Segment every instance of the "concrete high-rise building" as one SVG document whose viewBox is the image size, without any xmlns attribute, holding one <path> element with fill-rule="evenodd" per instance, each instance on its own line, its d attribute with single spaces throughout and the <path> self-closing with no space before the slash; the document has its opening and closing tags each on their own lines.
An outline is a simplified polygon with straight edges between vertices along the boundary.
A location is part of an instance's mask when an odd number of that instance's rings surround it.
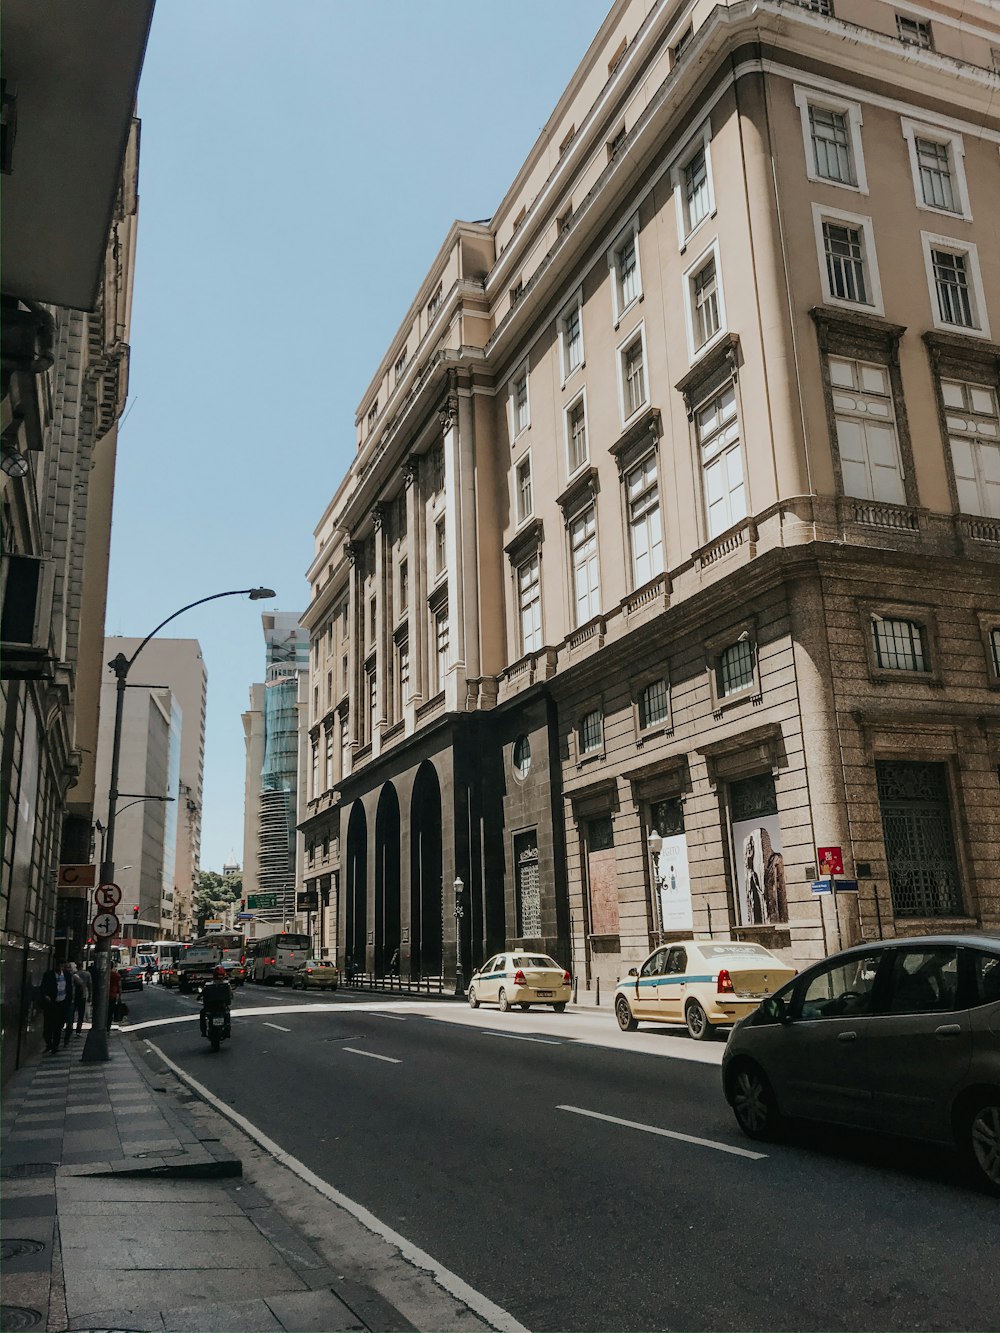
<svg viewBox="0 0 1000 1333">
<path fill-rule="evenodd" d="M 41 973 L 51 960 L 81 958 L 87 932 L 88 874 L 93 874 L 94 774 L 118 422 L 127 399 L 132 286 L 136 248 L 139 124 L 133 112 L 153 7 L 150 0 L 112 11 L 96 0 L 49 12 L 26 0 L 10 0 L 4 5 L 0 170 L 3 174 L 2 295 L 0 518 L 3 540 L 0 645 L 0 808 L 3 818 L 0 894 L 3 1078 L 41 1045 L 41 1021 L 34 999 Z"/>
<path fill-rule="evenodd" d="M 201 813 L 203 800 L 207 675 L 198 640 L 157 637 L 147 643 L 130 676 L 126 699 L 119 791 L 143 795 L 172 795 L 172 802 L 142 801 L 126 812 L 127 798 L 120 798 L 116 826 L 116 864 L 144 866 L 141 898 L 131 900 L 141 906 L 140 924 L 157 932 L 148 938 L 191 938 L 194 925 L 193 900 L 200 864 Z M 106 820 L 115 698 L 115 678 L 109 670 L 103 685 L 100 739 L 98 749 L 96 810 L 102 823 Z M 162 711 L 168 740 L 164 783 L 153 769 L 143 778 L 144 755 L 157 753 L 158 711 Z M 105 640 L 105 662 L 120 653 L 130 658 L 142 642 L 140 638 L 112 637 Z M 159 866 L 163 897 L 154 904 L 154 864 Z M 127 899 L 128 872 L 119 871 L 122 888 Z M 127 754 L 131 765 L 128 778 L 124 775 Z"/>
<path fill-rule="evenodd" d="M 755 939 L 798 965 L 860 938 L 1000 927 L 1000 347 L 1000 257 L 994 233 L 1000 197 L 1000 20 L 991 3 L 895 5 L 879 0 L 617 0 L 489 223 L 454 223 L 358 405 L 355 462 L 318 524 L 311 568 L 311 779 L 305 820 L 306 878 L 332 905 L 338 951 L 379 972 L 399 946 L 403 973 L 453 974 L 508 946 L 545 949 L 571 965 L 583 985 L 611 981 L 658 943 L 699 933 Z M 849 892 L 814 892 L 840 859 Z"/>
<path fill-rule="evenodd" d="M 262 925 L 293 924 L 296 914 L 296 891 L 302 882 L 302 841 L 297 832 L 299 796 L 299 694 L 309 666 L 309 639 L 297 613 L 269 612 L 261 615 L 265 644 L 265 681 L 250 688 L 250 707 L 243 715 L 247 754 L 244 829 L 244 895 L 273 895 L 274 906 L 256 908 L 250 934 Z"/>
</svg>

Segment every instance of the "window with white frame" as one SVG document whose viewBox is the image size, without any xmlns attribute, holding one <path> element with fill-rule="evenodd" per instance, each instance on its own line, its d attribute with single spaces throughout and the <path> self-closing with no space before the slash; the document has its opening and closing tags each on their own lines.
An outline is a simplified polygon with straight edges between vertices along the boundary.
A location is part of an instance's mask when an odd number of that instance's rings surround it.
<svg viewBox="0 0 1000 1333">
<path fill-rule="evenodd" d="M 405 346 L 402 352 L 395 362 L 394 371 L 394 384 L 398 384 L 404 374 L 408 360 L 407 355 L 407 350 Z"/>
<path fill-rule="evenodd" d="M 521 523 L 531 516 L 533 510 L 531 464 L 530 455 L 519 463 L 515 470 L 515 501 L 517 522 Z"/>
<path fill-rule="evenodd" d="M 917 204 L 921 209 L 957 215 L 971 221 L 971 212 L 964 166 L 964 143 L 961 135 L 939 127 L 920 123 L 904 118 L 901 122 L 902 133 L 907 144 Z"/>
<path fill-rule="evenodd" d="M 862 147 L 861 128 L 863 121 L 860 105 L 797 85 L 794 90 L 794 99 L 800 113 L 808 179 L 866 193 L 867 183 Z"/>
<path fill-rule="evenodd" d="M 827 303 L 852 307 L 861 306 L 883 314 L 881 290 L 875 257 L 873 231 L 870 217 L 826 209 L 813 203 L 813 211 L 823 298 Z"/>
<path fill-rule="evenodd" d="M 537 651 L 541 646 L 540 581 L 540 564 L 538 554 L 536 553 L 517 568 L 518 603 L 521 644 L 521 651 L 525 654 Z"/>
<path fill-rule="evenodd" d="M 434 532 L 435 574 L 439 575 L 445 572 L 447 565 L 447 540 L 446 519 L 444 515 L 435 522 Z"/>
<path fill-rule="evenodd" d="M 594 754 L 601 751 L 603 736 L 603 715 L 601 709 L 594 709 L 583 716 L 580 721 L 578 731 L 580 755 Z"/>
<path fill-rule="evenodd" d="M 689 277 L 690 291 L 691 320 L 694 348 L 699 350 L 712 339 L 721 327 L 719 292 L 716 258 L 714 253 Z"/>
<path fill-rule="evenodd" d="M 996 389 L 988 385 L 942 378 L 940 385 L 960 512 L 1000 519 L 1000 416 Z"/>
<path fill-rule="evenodd" d="M 897 34 L 900 40 L 906 44 L 929 50 L 933 48 L 931 26 L 929 22 L 915 19 L 901 14 L 896 14 Z"/>
<path fill-rule="evenodd" d="M 563 378 L 566 379 L 583 364 L 584 354 L 582 320 L 582 307 L 578 296 L 564 313 L 560 320 L 560 336 L 562 351 Z"/>
<path fill-rule="evenodd" d="M 661 518 L 658 489 L 657 461 L 655 452 L 651 452 L 625 475 L 625 481 L 632 560 L 633 585 L 639 587 L 663 572 L 664 565 Z"/>
<path fill-rule="evenodd" d="M 442 303 L 442 295 L 443 289 L 440 283 L 426 305 L 426 315 L 428 323 L 433 320 Z"/>
<path fill-rule="evenodd" d="M 515 375 L 510 384 L 511 429 L 513 438 L 519 436 L 530 424 L 529 398 L 528 393 L 528 369 L 525 365 Z"/>
<path fill-rule="evenodd" d="M 318 740 L 314 740 L 311 745 L 311 794 L 313 799 L 317 798 L 320 794 L 319 777 L 319 745 Z"/>
<path fill-rule="evenodd" d="M 439 692 L 444 689 L 450 658 L 450 634 L 448 608 L 445 606 L 438 609 L 434 615 L 435 653 L 435 691 Z"/>
<path fill-rule="evenodd" d="M 624 313 L 642 294 L 638 239 L 638 218 L 634 216 L 627 230 L 608 253 L 608 261 L 612 276 L 613 301 L 615 323 L 619 321 Z"/>
<path fill-rule="evenodd" d="M 741 444 L 735 386 L 730 384 L 696 411 L 695 420 L 701 467 L 707 531 L 709 539 L 713 539 L 744 518 L 747 514 Z"/>
<path fill-rule="evenodd" d="M 571 563 L 573 574 L 576 620 L 577 625 L 582 625 L 600 612 L 598 545 L 596 527 L 596 506 L 591 503 L 573 518 L 569 525 L 570 533 Z"/>
<path fill-rule="evenodd" d="M 844 494 L 852 497 L 890 503 L 905 503 L 905 494 L 890 375 L 888 366 L 830 355 L 828 362 L 836 435 Z"/>
<path fill-rule="evenodd" d="M 325 731 L 325 790 L 329 791 L 333 788 L 334 782 L 334 739 L 332 729 Z"/>
<path fill-rule="evenodd" d="M 990 337 L 977 249 L 975 245 L 952 238 L 921 232 L 931 298 L 933 319 L 936 327 L 953 331 L 970 331 Z"/>
<path fill-rule="evenodd" d="M 669 721 L 669 697 L 666 679 L 659 678 L 644 686 L 640 692 L 638 704 L 640 731 Z"/>
<path fill-rule="evenodd" d="M 920 623 L 905 619 L 892 619 L 874 615 L 872 619 L 872 633 L 876 664 L 880 669 L 901 671 L 924 672 L 929 671 L 925 628 Z"/>
<path fill-rule="evenodd" d="M 671 170 L 671 178 L 677 204 L 678 228 L 679 236 L 683 242 L 706 217 L 715 210 L 710 149 L 711 128 L 710 123 L 706 122 L 697 136 L 695 146 L 685 149 L 678 162 Z"/>
<path fill-rule="evenodd" d="M 642 408 L 647 400 L 644 349 L 641 329 L 625 344 L 620 353 L 620 360 L 623 418 L 627 420 Z"/>
<path fill-rule="evenodd" d="M 570 476 L 587 461 L 588 451 L 585 400 L 583 395 L 566 410 L 567 467 Z"/>
<path fill-rule="evenodd" d="M 725 648 L 720 654 L 717 663 L 717 688 L 720 699 L 750 689 L 755 683 L 754 645 L 748 633 L 744 634 L 734 643 Z"/>
</svg>

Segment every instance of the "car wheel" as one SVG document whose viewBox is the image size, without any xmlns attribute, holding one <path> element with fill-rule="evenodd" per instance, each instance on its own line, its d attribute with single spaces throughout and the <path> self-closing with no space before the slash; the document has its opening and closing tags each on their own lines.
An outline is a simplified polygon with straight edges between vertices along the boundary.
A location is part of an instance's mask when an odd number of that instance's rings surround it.
<svg viewBox="0 0 1000 1333">
<path fill-rule="evenodd" d="M 505 990 L 501 988 L 499 992 L 499 1007 L 501 1012 L 507 1012 L 510 1010 L 511 1006 L 506 994 Z"/>
<path fill-rule="evenodd" d="M 339 982 L 334 982 L 331 987 L 330 989 L 334 992 L 338 989 Z"/>
<path fill-rule="evenodd" d="M 713 1030 L 703 1007 L 697 1000 L 690 1000 L 685 1008 L 685 1020 L 690 1036 L 696 1040 L 707 1040 L 713 1037 Z"/>
<path fill-rule="evenodd" d="M 561 1013 L 565 1011 L 566 1007 L 566 1002 L 557 1002 L 552 1005 L 554 1012 Z"/>
<path fill-rule="evenodd" d="M 758 1065 L 748 1060 L 742 1060 L 731 1069 L 727 1078 L 727 1095 L 741 1130 L 752 1139 L 765 1140 L 775 1138 L 779 1130 L 781 1118 L 773 1092 L 765 1075 Z"/>
<path fill-rule="evenodd" d="M 960 1144 L 978 1184 L 991 1193 L 1000 1194 L 1000 1091 L 984 1095 L 975 1102 L 965 1118 Z"/>
<path fill-rule="evenodd" d="M 480 1002 L 476 993 L 474 986 L 470 986 L 467 997 L 470 1008 L 476 1009 L 480 1006 Z"/>
<path fill-rule="evenodd" d="M 638 1023 L 633 1015 L 627 998 L 620 994 L 615 1001 L 615 1015 L 621 1030 L 631 1032 L 637 1029 Z"/>
<path fill-rule="evenodd" d="M 530 1011 L 531 1005 L 528 1003 L 521 1003 L 520 1006 L 521 1010 L 526 1012 Z"/>
</svg>

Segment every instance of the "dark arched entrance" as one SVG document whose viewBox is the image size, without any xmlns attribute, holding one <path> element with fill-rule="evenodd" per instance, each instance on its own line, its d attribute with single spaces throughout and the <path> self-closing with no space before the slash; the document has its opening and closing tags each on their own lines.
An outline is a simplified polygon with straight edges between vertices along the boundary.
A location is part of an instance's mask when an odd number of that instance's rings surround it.
<svg viewBox="0 0 1000 1333">
<path fill-rule="evenodd" d="M 388 970 L 393 954 L 401 945 L 400 920 L 400 812 L 397 794 L 392 784 L 386 784 L 381 794 L 376 812 L 375 837 L 374 972 L 383 976 Z"/>
<path fill-rule="evenodd" d="M 367 970 L 366 940 L 367 936 L 367 823 L 363 806 L 360 801 L 355 801 L 348 824 L 344 890 L 345 906 L 345 965 L 349 957 L 356 968 Z"/>
<path fill-rule="evenodd" d="M 411 971 L 418 976 L 441 976 L 443 966 L 442 947 L 442 813 L 440 789 L 437 774 L 432 764 L 425 761 L 418 770 L 413 789 L 411 810 Z"/>
</svg>

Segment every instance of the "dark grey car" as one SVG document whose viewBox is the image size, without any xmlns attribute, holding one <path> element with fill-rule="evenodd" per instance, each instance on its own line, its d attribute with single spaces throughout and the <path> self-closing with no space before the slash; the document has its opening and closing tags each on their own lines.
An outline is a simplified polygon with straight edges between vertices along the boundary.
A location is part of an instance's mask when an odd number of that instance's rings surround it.
<svg viewBox="0 0 1000 1333">
<path fill-rule="evenodd" d="M 1000 936 L 972 934 L 959 936 L 926 936 L 860 945 L 823 960 L 777 992 L 732 1031 L 722 1064 L 723 1087 L 741 1128 L 752 1138 L 774 1137 L 784 1116 L 830 1122 L 957 1146 L 985 1187 L 1000 1194 Z"/>
</svg>

